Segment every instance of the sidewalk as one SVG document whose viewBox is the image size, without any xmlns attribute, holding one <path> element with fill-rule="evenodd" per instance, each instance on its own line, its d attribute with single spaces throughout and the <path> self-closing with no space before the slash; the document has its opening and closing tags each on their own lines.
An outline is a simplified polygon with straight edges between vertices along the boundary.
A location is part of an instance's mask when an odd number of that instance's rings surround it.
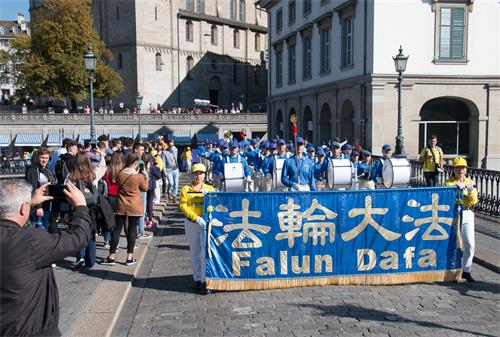
<svg viewBox="0 0 500 337">
<path fill-rule="evenodd" d="M 84 268 L 74 269 L 75 257 L 68 257 L 60 262 L 54 270 L 59 289 L 60 311 L 59 326 L 63 336 L 81 336 L 104 337 L 112 327 L 117 315 L 121 311 L 121 307 L 131 287 L 132 282 L 140 267 L 152 238 L 136 241 L 137 246 L 133 256 L 139 261 L 135 266 L 125 266 L 126 252 L 126 239 L 122 233 L 116 257 L 116 266 L 108 266 L 100 265 L 99 262 L 107 257 L 108 249 L 104 249 L 103 236 L 97 236 L 97 263 L 92 269 Z M 160 203 L 154 207 L 156 219 L 161 219 L 165 216 L 167 202 L 163 198 Z M 146 229 L 150 234 L 155 231 Z"/>
</svg>

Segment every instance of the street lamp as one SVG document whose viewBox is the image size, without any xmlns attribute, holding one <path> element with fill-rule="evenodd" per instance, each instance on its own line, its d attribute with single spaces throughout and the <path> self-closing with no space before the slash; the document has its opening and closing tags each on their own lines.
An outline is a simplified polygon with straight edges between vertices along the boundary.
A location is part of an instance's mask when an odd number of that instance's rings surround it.
<svg viewBox="0 0 500 337">
<path fill-rule="evenodd" d="M 96 68 L 97 59 L 90 47 L 89 50 L 84 54 L 84 58 L 85 68 L 89 74 L 89 83 L 90 99 L 91 119 L 90 132 L 91 142 L 96 143 L 96 134 L 94 120 L 94 113 L 93 90 L 93 81 L 94 79 L 93 74 Z"/>
<path fill-rule="evenodd" d="M 402 127 L 402 110 L 401 97 L 402 89 L 403 73 L 406 69 L 407 59 L 408 61 L 409 56 L 404 56 L 402 46 L 400 46 L 399 53 L 393 58 L 396 72 L 398 72 L 398 127 L 396 141 L 396 155 L 405 155 L 404 142 L 403 132 Z"/>
<path fill-rule="evenodd" d="M 140 92 L 137 92 L 136 97 L 136 104 L 139 116 L 139 142 L 142 143 L 142 135 L 141 131 L 142 127 L 141 114 L 141 108 L 143 97 L 144 96 L 141 96 Z"/>
</svg>

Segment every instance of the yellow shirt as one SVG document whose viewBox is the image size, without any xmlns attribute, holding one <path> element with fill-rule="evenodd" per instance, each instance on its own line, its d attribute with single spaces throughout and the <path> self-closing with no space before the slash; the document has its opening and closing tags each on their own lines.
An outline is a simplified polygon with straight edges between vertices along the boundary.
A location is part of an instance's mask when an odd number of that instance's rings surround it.
<svg viewBox="0 0 500 337">
<path fill-rule="evenodd" d="M 441 148 L 437 146 L 433 148 L 425 147 L 421 152 L 419 157 L 424 158 L 424 172 L 435 172 L 436 164 L 439 164 L 441 160 L 443 157 L 443 153 L 441 149 Z"/>
<path fill-rule="evenodd" d="M 156 155 L 158 156 L 155 156 L 156 163 L 157 165 L 161 172 L 162 170 L 163 172 L 164 167 L 164 163 L 161 157 L 162 156 Z"/>
<path fill-rule="evenodd" d="M 200 191 L 196 191 L 192 184 L 184 186 L 181 190 L 180 205 L 180 209 L 189 220 L 195 222 L 198 216 L 203 216 L 204 206 L 204 197 L 203 192 L 213 192 L 217 190 L 213 186 L 203 183 L 202 187 Z"/>
<path fill-rule="evenodd" d="M 468 208 L 469 207 L 473 206 L 478 203 L 478 192 L 474 185 L 474 181 L 469 178 L 465 177 L 463 183 L 467 186 L 472 186 L 473 188 L 471 192 L 470 193 L 466 187 L 463 191 L 464 195 L 464 207 Z M 453 176 L 447 180 L 445 181 L 444 186 L 451 187 L 456 185 L 460 182 Z"/>
</svg>

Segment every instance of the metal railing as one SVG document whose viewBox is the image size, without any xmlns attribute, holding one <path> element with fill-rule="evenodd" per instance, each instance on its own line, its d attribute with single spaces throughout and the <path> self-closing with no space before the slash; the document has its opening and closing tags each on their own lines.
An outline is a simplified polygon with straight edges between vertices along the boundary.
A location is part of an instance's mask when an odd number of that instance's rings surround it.
<svg viewBox="0 0 500 337">
<path fill-rule="evenodd" d="M 474 181 L 478 191 L 479 203 L 474 206 L 474 210 L 496 217 L 500 216 L 500 171 L 489 170 L 477 168 L 469 167 L 467 171 L 467 176 Z M 411 187 L 421 187 L 426 186 L 426 184 L 423 173 L 423 163 L 419 162 L 415 160 L 411 160 Z M 439 185 L 441 185 L 453 174 L 453 168 L 450 164 L 443 167 L 444 172 L 438 176 Z"/>
<path fill-rule="evenodd" d="M 27 165 L 28 167 L 31 163 L 32 162 L 30 160 L 21 159 L 19 160 L 9 160 L 1 161 L 0 164 L 0 179 L 4 177 L 23 176 L 24 176 Z"/>
</svg>

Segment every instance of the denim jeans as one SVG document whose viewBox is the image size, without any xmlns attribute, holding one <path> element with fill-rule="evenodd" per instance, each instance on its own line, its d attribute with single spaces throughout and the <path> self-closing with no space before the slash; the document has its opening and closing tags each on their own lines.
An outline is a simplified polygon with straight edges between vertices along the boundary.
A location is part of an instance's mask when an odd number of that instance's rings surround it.
<svg viewBox="0 0 500 337">
<path fill-rule="evenodd" d="M 177 197 L 178 193 L 179 177 L 179 169 L 174 170 L 168 169 L 166 169 L 168 176 L 168 191 L 171 192 L 174 197 Z"/>
<path fill-rule="evenodd" d="M 95 265 L 96 259 L 96 233 L 92 231 L 90 239 L 86 248 L 81 250 L 77 252 L 76 257 L 76 261 L 78 262 L 82 257 L 85 261 L 85 266 L 89 268 L 91 268 Z"/>
<path fill-rule="evenodd" d="M 137 235 L 140 236 L 144 235 L 145 218 L 145 212 L 140 218 L 139 219 L 138 227 L 137 231 Z M 147 192 L 141 192 L 141 196 L 143 204 L 144 210 L 146 213 L 147 201 Z"/>
</svg>

